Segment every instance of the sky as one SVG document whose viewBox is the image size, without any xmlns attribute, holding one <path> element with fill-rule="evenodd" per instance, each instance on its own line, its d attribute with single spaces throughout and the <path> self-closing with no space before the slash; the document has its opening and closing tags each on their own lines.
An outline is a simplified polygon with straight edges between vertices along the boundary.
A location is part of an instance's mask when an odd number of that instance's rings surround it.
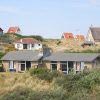
<svg viewBox="0 0 100 100">
<path fill-rule="evenodd" d="M 86 35 L 91 24 L 95 27 L 99 27 L 100 25 L 100 0 L 0 0 L 0 27 L 6 32 L 10 26 L 19 26 L 21 30 L 21 34 L 30 35 L 40 35 L 44 37 L 45 38 L 61 38 L 62 33 L 65 32 L 71 32 L 75 34 L 82 34 Z"/>
</svg>

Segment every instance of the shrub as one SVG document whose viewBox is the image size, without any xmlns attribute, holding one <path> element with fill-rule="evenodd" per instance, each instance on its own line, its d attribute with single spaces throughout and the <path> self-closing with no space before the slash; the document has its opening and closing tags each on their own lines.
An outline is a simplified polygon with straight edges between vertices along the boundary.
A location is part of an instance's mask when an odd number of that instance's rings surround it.
<svg viewBox="0 0 100 100">
<path fill-rule="evenodd" d="M 45 68 L 31 68 L 29 71 L 31 76 L 32 75 L 37 75 L 47 73 L 49 72 L 49 70 Z"/>
<path fill-rule="evenodd" d="M 54 77 L 56 77 L 60 76 L 60 73 L 56 71 L 51 72 L 51 71 L 45 68 L 37 68 L 33 69 L 33 68 L 29 70 L 31 76 L 35 75 L 37 77 L 40 79 L 44 80 L 49 81 L 49 82 L 53 80 Z"/>
<path fill-rule="evenodd" d="M 61 41 L 59 39 L 57 42 L 57 45 L 60 45 L 61 43 Z"/>
</svg>

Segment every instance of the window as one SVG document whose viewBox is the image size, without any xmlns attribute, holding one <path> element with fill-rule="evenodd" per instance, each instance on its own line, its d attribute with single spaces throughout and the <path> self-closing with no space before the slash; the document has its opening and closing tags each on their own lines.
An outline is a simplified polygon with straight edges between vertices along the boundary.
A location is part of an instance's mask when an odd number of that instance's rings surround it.
<svg viewBox="0 0 100 100">
<path fill-rule="evenodd" d="M 20 44 L 17 44 L 17 48 L 20 48 Z"/>
<path fill-rule="evenodd" d="M 84 68 L 84 62 L 76 62 L 76 71 L 80 71 L 79 72 L 83 70 Z"/>
<path fill-rule="evenodd" d="M 38 46 L 41 46 L 41 44 L 38 44 Z"/>
<path fill-rule="evenodd" d="M 57 70 L 57 62 L 55 61 L 51 61 L 51 69 L 52 71 Z"/>
<path fill-rule="evenodd" d="M 67 73 L 67 62 L 66 61 L 62 61 L 61 63 L 60 61 L 60 67 L 63 73 Z"/>
<path fill-rule="evenodd" d="M 34 47 L 34 44 L 32 44 L 32 47 Z"/>
<path fill-rule="evenodd" d="M 9 66 L 10 64 L 9 69 L 14 69 L 14 62 L 12 61 L 10 61 Z"/>
<path fill-rule="evenodd" d="M 57 70 L 57 64 L 52 64 L 52 70 Z"/>
<path fill-rule="evenodd" d="M 23 44 L 23 49 L 27 49 L 27 47 L 28 49 L 27 44 Z"/>
<path fill-rule="evenodd" d="M 81 70 L 81 63 L 80 62 L 76 62 L 76 70 L 79 71 Z"/>
<path fill-rule="evenodd" d="M 21 66 L 21 71 L 25 71 L 26 67 L 25 69 L 26 65 L 26 62 L 24 61 L 22 61 L 20 62 Z"/>
</svg>

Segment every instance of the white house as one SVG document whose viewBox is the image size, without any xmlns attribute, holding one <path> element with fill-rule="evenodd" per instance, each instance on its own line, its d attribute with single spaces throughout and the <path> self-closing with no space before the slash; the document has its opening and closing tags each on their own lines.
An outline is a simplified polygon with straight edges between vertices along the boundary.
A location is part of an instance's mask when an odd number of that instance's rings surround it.
<svg viewBox="0 0 100 100">
<path fill-rule="evenodd" d="M 90 27 L 87 35 L 86 38 L 87 41 L 90 41 L 96 44 L 100 44 L 100 27 Z"/>
<path fill-rule="evenodd" d="M 42 49 L 42 44 L 38 41 L 32 38 L 23 38 L 19 40 L 14 43 L 16 49 L 19 50 L 38 50 Z"/>
</svg>

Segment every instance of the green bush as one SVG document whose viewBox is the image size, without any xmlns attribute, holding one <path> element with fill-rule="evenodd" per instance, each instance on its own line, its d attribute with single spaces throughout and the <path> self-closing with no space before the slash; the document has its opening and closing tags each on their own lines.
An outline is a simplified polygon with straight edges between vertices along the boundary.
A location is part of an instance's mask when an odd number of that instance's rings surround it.
<svg viewBox="0 0 100 100">
<path fill-rule="evenodd" d="M 45 68 L 32 68 L 29 70 L 31 77 L 33 75 L 37 75 L 47 73 L 49 72 L 49 70 Z"/>
<path fill-rule="evenodd" d="M 0 96 L 0 100 L 66 100 L 66 95 L 65 91 L 62 90 L 62 88 L 59 88 L 54 91 L 48 91 L 50 90 L 46 91 L 35 91 L 29 88 L 25 87 L 17 87 L 13 90 L 8 92 L 9 93 L 3 94 L 4 95 Z"/>
<path fill-rule="evenodd" d="M 33 68 L 29 70 L 31 76 L 35 75 L 37 77 L 42 80 L 44 80 L 49 81 L 49 82 L 53 80 L 54 77 L 56 77 L 60 76 L 60 73 L 56 71 L 51 72 L 51 71 L 45 68 L 37 68 L 33 69 Z"/>
</svg>

